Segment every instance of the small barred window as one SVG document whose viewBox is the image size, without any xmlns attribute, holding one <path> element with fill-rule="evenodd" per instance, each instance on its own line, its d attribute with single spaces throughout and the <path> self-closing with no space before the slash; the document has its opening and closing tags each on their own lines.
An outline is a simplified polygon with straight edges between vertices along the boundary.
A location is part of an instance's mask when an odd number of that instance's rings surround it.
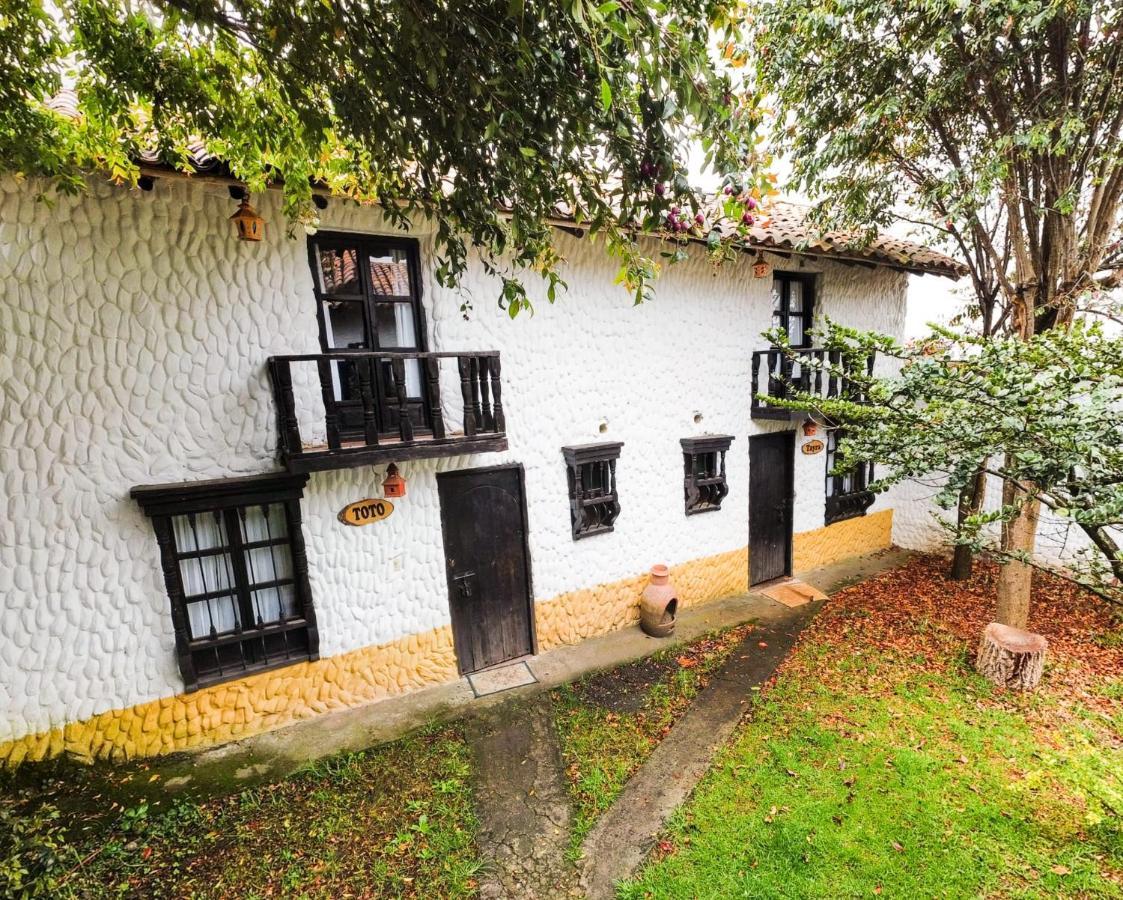
<svg viewBox="0 0 1123 900">
<path fill-rule="evenodd" d="M 706 435 L 701 437 L 680 439 L 684 458 L 684 493 L 685 511 L 687 515 L 719 510 L 722 502 L 729 492 L 726 475 L 725 456 L 734 437 L 726 435 Z"/>
<path fill-rule="evenodd" d="M 620 510 L 616 484 L 616 464 L 623 443 L 611 442 L 577 446 L 563 447 L 563 454 L 567 463 L 572 535 L 574 540 L 612 531 Z"/>
<path fill-rule="evenodd" d="M 834 473 L 838 460 L 838 445 L 845 436 L 844 429 L 834 428 L 827 431 L 826 450 L 826 524 L 864 515 L 874 501 L 874 494 L 867 488 L 873 480 L 873 464 L 864 462 L 841 474 Z"/>
</svg>

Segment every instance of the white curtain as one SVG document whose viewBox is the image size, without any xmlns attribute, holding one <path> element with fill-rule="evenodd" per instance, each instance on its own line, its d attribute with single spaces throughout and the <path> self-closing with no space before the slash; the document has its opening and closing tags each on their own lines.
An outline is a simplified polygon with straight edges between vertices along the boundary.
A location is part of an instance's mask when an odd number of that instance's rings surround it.
<svg viewBox="0 0 1123 900">
<path fill-rule="evenodd" d="M 393 307 L 394 317 L 394 335 L 380 335 L 380 345 L 386 348 L 394 347 L 411 349 L 417 347 L 417 343 L 413 305 L 404 303 L 394 303 Z M 408 397 L 421 397 L 421 383 L 420 360 L 405 360 L 405 370 L 406 392 Z"/>
<path fill-rule="evenodd" d="M 283 544 L 250 549 L 245 552 L 246 571 L 250 586 L 251 603 L 256 620 L 266 624 L 276 622 L 295 613 L 296 609 L 295 594 L 292 585 L 277 585 L 256 589 L 255 585 L 292 578 L 292 563 L 288 542 Z M 264 507 L 258 506 L 242 508 L 238 511 L 244 544 L 278 540 L 287 536 L 287 528 L 283 504 L 272 504 Z"/>
<path fill-rule="evenodd" d="M 186 600 L 191 637 L 196 639 L 209 637 L 212 633 L 221 634 L 235 630 L 239 623 L 232 566 L 228 551 L 180 560 L 179 567 Z M 227 546 L 224 521 L 221 513 L 205 512 L 193 515 L 174 516 L 172 520 L 177 548 L 182 554 Z M 191 598 L 228 590 L 228 595 L 195 600 Z"/>
<path fill-rule="evenodd" d="M 172 517 L 176 545 L 181 554 L 220 548 L 224 551 L 180 560 L 180 572 L 187 604 L 188 619 L 192 638 L 198 639 L 234 631 L 241 621 L 223 514 L 208 512 L 190 516 L 185 515 Z M 292 579 L 292 562 L 289 547 L 286 541 L 278 545 L 246 549 L 244 561 L 250 588 L 250 599 L 255 621 L 242 624 L 246 627 L 272 623 L 295 614 L 297 609 L 295 590 L 292 584 L 255 587 L 264 583 Z M 288 536 L 283 504 L 239 508 L 238 517 L 243 544 L 283 540 Z M 216 592 L 227 592 L 225 596 L 191 599 Z"/>
</svg>

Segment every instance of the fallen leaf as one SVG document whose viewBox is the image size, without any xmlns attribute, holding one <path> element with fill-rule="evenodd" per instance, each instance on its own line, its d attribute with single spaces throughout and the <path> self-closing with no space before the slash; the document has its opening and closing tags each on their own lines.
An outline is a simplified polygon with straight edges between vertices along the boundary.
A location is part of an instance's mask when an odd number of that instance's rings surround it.
<svg viewBox="0 0 1123 900">
<path fill-rule="evenodd" d="M 1071 870 L 1067 867 L 1063 865 L 1059 865 L 1052 866 L 1050 871 L 1057 875 L 1063 876 L 1071 873 Z"/>
<path fill-rule="evenodd" d="M 676 660 L 681 668 L 692 668 L 698 666 L 698 660 L 688 657 L 677 657 Z"/>
</svg>

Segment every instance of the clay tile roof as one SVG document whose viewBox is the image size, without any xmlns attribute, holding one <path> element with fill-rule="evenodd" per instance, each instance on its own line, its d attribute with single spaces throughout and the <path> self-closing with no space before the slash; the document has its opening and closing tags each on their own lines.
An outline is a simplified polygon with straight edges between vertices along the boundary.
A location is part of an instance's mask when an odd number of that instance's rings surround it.
<svg viewBox="0 0 1123 900">
<path fill-rule="evenodd" d="M 779 251 L 801 252 L 887 266 L 921 274 L 930 273 L 956 278 L 967 273 L 964 265 L 944 254 L 908 240 L 882 234 L 867 242 L 860 240 L 858 235 L 836 231 L 819 234 L 807 224 L 807 208 L 794 203 L 781 201 L 769 204 L 761 224 L 750 229 L 751 246 Z"/>
</svg>

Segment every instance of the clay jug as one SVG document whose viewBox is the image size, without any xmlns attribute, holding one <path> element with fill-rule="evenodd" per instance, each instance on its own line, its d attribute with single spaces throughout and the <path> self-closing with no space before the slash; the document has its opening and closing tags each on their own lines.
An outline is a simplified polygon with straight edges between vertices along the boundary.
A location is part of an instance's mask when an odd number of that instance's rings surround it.
<svg viewBox="0 0 1123 900">
<path fill-rule="evenodd" d="M 640 623 L 643 631 L 652 637 L 666 637 L 674 632 L 678 603 L 677 592 L 669 580 L 669 570 L 666 565 L 660 564 L 652 567 L 650 582 L 643 592 L 640 605 Z"/>
</svg>

